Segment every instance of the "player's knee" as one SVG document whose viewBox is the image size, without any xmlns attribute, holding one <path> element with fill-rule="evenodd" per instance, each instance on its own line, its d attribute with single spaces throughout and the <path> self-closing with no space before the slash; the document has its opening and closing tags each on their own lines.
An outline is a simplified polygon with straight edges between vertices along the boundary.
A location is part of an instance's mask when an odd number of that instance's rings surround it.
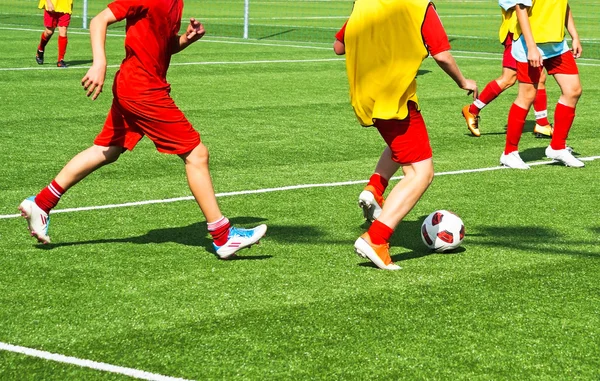
<svg viewBox="0 0 600 381">
<path fill-rule="evenodd" d="M 187 165 L 191 165 L 199 167 L 202 166 L 207 166 L 209 161 L 209 154 L 208 150 L 205 145 L 201 143 L 192 150 L 192 151 L 184 155 L 180 155 Z"/>
<path fill-rule="evenodd" d="M 101 154 L 104 158 L 104 162 L 105 164 L 109 164 L 114 162 L 118 160 L 123 151 L 124 150 L 120 147 L 112 146 L 108 147 L 101 147 Z"/>
</svg>

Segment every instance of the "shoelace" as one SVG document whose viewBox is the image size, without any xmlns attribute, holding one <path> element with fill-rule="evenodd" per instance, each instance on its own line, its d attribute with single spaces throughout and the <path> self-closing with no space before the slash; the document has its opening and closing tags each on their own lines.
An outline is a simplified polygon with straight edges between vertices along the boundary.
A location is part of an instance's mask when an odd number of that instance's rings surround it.
<svg viewBox="0 0 600 381">
<path fill-rule="evenodd" d="M 239 236 L 246 238 L 252 237 L 254 233 L 255 232 L 251 229 L 244 229 L 232 227 L 230 230 L 230 236 L 238 235 Z"/>
</svg>

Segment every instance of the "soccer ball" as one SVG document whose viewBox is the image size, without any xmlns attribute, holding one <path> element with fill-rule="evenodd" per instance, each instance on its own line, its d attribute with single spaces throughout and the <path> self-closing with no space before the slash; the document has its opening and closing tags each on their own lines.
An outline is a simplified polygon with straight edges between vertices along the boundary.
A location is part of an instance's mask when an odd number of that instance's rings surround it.
<svg viewBox="0 0 600 381">
<path fill-rule="evenodd" d="M 465 229 L 462 219 L 455 214 L 446 210 L 439 210 L 430 214 L 424 221 L 421 228 L 421 237 L 425 245 L 429 248 L 437 252 L 443 252 L 455 249 L 461 245 L 465 235 Z"/>
</svg>

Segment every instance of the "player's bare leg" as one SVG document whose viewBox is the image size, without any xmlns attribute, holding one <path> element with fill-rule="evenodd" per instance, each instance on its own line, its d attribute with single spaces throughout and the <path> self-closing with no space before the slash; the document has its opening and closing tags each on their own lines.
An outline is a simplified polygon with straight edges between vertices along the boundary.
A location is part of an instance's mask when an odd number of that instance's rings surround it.
<svg viewBox="0 0 600 381">
<path fill-rule="evenodd" d="M 267 230 L 267 226 L 262 224 L 252 229 L 243 229 L 234 227 L 230 227 L 229 221 L 222 214 L 217 202 L 209 169 L 209 153 L 207 148 L 201 143 L 190 152 L 179 156 L 184 160 L 187 178 L 189 187 L 205 217 L 208 225 L 209 230 L 214 240 L 213 245 L 218 256 L 222 259 L 226 259 L 232 256 L 238 251 L 244 248 L 249 247 L 256 243 L 263 237 Z M 223 237 L 218 239 L 222 232 Z"/>
</svg>

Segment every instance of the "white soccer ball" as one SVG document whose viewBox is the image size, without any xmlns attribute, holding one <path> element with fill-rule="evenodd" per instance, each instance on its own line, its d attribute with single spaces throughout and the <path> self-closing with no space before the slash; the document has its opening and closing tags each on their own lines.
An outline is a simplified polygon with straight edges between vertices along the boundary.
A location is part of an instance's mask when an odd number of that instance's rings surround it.
<svg viewBox="0 0 600 381">
<path fill-rule="evenodd" d="M 421 237 L 425 245 L 429 248 L 437 252 L 443 252 L 455 249 L 459 247 L 463 240 L 465 235 L 465 229 L 464 224 L 460 217 L 450 211 L 444 210 L 437 210 L 429 215 L 424 221 L 421 228 Z"/>
</svg>

